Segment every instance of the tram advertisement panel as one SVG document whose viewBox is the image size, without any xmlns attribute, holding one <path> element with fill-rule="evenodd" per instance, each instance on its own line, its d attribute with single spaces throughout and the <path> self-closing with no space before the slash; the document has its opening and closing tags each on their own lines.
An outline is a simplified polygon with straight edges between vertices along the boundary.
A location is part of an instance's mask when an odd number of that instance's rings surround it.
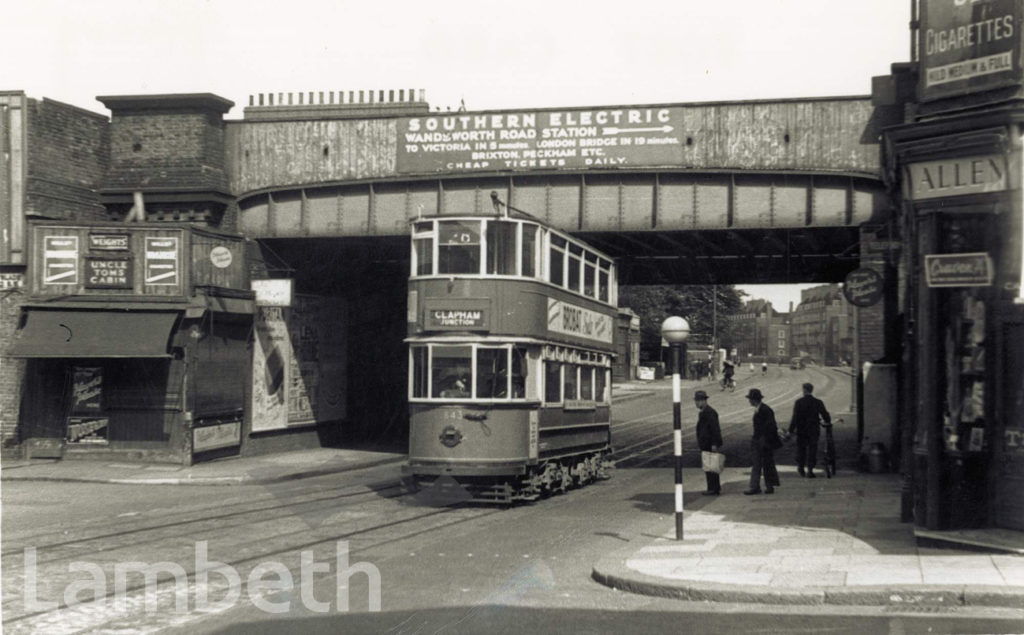
<svg viewBox="0 0 1024 635">
<path fill-rule="evenodd" d="M 296 295 L 293 307 L 258 306 L 253 352 L 253 432 L 281 429 L 342 419 L 345 415 L 345 304 L 339 299 L 313 296 Z"/>
<path fill-rule="evenodd" d="M 597 312 L 565 302 L 548 298 L 548 331 L 596 341 L 608 344 L 612 344 L 613 328 L 611 316 L 601 314 Z"/>
<path fill-rule="evenodd" d="M 646 107 L 593 110 L 532 111 L 479 114 L 458 113 L 399 119 L 396 170 L 400 173 L 549 169 L 554 168 L 607 168 L 637 166 L 678 165 L 683 161 L 683 109 L 679 107 Z"/>
</svg>

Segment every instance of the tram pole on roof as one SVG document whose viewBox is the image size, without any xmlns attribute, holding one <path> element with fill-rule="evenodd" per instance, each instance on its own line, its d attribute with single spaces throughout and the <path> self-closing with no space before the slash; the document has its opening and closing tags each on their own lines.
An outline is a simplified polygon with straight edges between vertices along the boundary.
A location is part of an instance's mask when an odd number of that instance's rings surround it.
<svg viewBox="0 0 1024 635">
<path fill-rule="evenodd" d="M 675 471 L 675 512 L 676 540 L 683 540 L 683 514 L 684 510 L 683 499 L 682 450 L 681 417 L 681 389 L 680 380 L 681 358 L 680 352 L 683 344 L 690 334 L 690 328 L 688 323 L 683 317 L 671 316 L 664 320 L 661 326 L 661 335 L 669 344 L 671 348 L 673 403 L 673 424 Z"/>
</svg>

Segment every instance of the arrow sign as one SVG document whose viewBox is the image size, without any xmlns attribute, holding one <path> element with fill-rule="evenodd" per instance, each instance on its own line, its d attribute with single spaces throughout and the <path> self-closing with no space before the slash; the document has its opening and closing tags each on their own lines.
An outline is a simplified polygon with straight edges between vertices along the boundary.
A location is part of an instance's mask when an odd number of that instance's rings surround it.
<svg viewBox="0 0 1024 635">
<path fill-rule="evenodd" d="M 669 125 L 658 127 L 636 128 L 629 128 L 607 127 L 603 128 L 603 134 L 609 135 L 625 133 L 650 132 L 657 132 L 668 133 L 675 129 Z"/>
</svg>

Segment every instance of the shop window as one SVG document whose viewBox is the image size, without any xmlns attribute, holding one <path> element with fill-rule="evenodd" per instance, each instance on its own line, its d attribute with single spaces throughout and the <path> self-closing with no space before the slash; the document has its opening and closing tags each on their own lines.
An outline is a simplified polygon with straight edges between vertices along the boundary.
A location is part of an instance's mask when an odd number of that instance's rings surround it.
<svg viewBox="0 0 1024 635">
<path fill-rule="evenodd" d="M 467 398 L 471 397 L 472 361 L 472 346 L 435 346 L 432 350 L 432 366 L 431 370 L 432 392 L 431 396 L 435 398 Z"/>
<path fill-rule="evenodd" d="M 480 274 L 480 223 L 476 221 L 443 221 L 438 223 L 438 274 Z"/>
</svg>

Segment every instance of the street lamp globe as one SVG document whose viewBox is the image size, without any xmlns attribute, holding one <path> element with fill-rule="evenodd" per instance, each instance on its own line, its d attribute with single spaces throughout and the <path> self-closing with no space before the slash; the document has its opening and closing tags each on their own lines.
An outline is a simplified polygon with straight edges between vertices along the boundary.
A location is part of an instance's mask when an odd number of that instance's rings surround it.
<svg viewBox="0 0 1024 635">
<path fill-rule="evenodd" d="M 690 333 L 690 327 L 686 319 L 678 316 L 670 316 L 664 320 L 661 326 L 661 335 L 670 345 L 675 344 L 680 344 L 686 341 Z"/>
</svg>

